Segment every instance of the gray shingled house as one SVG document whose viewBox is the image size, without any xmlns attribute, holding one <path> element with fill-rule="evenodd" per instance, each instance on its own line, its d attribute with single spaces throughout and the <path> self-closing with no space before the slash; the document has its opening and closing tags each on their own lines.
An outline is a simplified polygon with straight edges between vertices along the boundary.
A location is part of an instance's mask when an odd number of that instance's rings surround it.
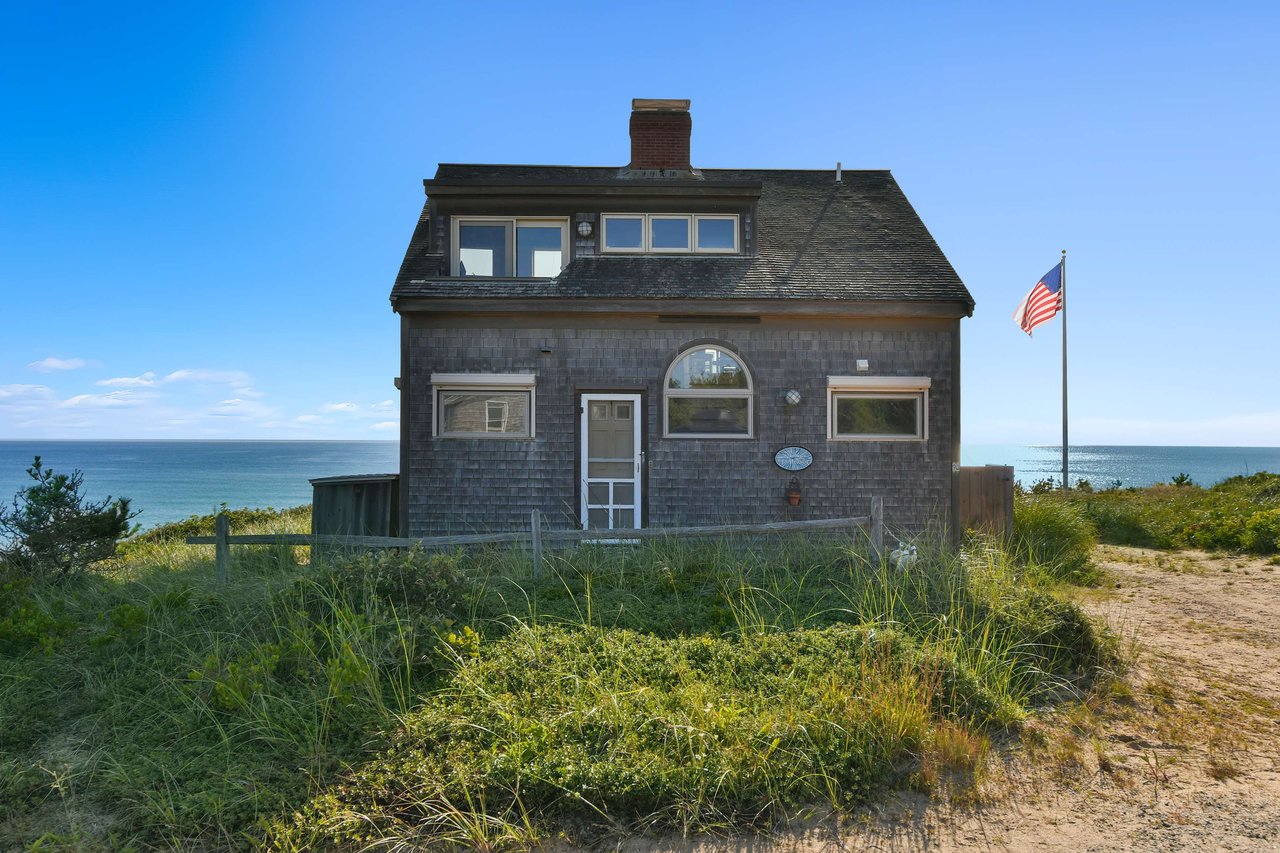
<svg viewBox="0 0 1280 853">
<path fill-rule="evenodd" d="M 390 297 L 401 322 L 401 431 L 400 530 L 408 535 L 525 528 L 531 509 L 540 509 L 554 525 L 609 528 L 824 518 L 866 513 L 873 495 L 884 497 L 886 523 L 900 530 L 951 529 L 957 510 L 960 425 L 960 321 L 973 312 L 973 299 L 887 170 L 696 169 L 691 166 L 688 101 L 636 101 L 630 118 L 631 164 L 621 167 L 443 164 L 425 184 L 427 199 Z"/>
</svg>

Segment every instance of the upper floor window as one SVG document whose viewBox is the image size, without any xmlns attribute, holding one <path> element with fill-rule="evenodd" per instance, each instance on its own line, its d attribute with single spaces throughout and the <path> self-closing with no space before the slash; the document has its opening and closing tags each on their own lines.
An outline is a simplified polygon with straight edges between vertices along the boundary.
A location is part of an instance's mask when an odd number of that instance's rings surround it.
<svg viewBox="0 0 1280 853">
<path fill-rule="evenodd" d="M 664 385 L 664 434 L 668 437 L 731 437 L 746 438 L 752 436 L 752 384 L 750 374 L 738 358 L 727 350 L 717 346 L 703 345 L 682 352 L 669 368 Z"/>
<path fill-rule="evenodd" d="M 604 252 L 693 253 L 738 253 L 738 215 L 715 214 L 605 214 L 602 218 L 602 246 Z"/>
<path fill-rule="evenodd" d="M 558 275 L 568 261 L 568 219 L 472 217 L 453 219 L 454 274 L 459 276 L 526 277 L 548 278 Z"/>
</svg>

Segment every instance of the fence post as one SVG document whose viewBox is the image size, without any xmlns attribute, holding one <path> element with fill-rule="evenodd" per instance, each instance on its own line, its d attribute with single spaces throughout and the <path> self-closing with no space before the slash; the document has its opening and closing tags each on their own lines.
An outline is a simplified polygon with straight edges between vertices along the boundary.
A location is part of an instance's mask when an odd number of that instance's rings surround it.
<svg viewBox="0 0 1280 853">
<path fill-rule="evenodd" d="M 884 553 L 883 498 L 879 496 L 872 496 L 870 519 L 870 530 L 872 554 L 876 563 L 883 561 Z"/>
<path fill-rule="evenodd" d="M 538 579 L 541 573 L 542 559 L 542 529 L 541 514 L 539 510 L 535 509 L 531 511 L 532 550 L 533 566 L 533 578 Z"/>
<path fill-rule="evenodd" d="M 225 513 L 219 513 L 215 520 L 215 564 L 217 579 L 221 582 L 226 582 L 229 576 L 230 554 L 229 540 L 230 531 L 229 516 Z"/>
</svg>

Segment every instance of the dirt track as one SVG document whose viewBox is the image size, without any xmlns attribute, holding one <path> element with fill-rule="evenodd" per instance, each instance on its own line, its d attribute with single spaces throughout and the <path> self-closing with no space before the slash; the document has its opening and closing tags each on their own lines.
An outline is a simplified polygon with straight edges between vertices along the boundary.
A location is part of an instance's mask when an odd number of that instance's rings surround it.
<svg viewBox="0 0 1280 853">
<path fill-rule="evenodd" d="M 1098 558 L 1114 575 L 1118 587 L 1082 597 L 1084 606 L 1136 643 L 1136 663 L 1126 682 L 1100 701 L 1085 703 L 1030 726 L 979 790 L 978 805 L 952 805 L 923 797 L 898 799 L 840 827 L 821 824 L 777 838 L 690 843 L 632 840 L 619 849 L 636 852 L 693 851 L 700 853 L 815 853 L 830 851 L 1141 851 L 1280 850 L 1280 567 L 1256 558 L 1215 557 L 1193 551 L 1171 554 L 1132 548 L 1102 547 Z"/>
</svg>

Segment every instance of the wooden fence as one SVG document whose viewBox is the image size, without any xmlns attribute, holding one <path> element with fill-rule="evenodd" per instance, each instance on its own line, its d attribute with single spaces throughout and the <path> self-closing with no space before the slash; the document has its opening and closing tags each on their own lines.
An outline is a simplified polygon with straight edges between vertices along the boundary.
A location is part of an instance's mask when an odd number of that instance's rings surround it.
<svg viewBox="0 0 1280 853">
<path fill-rule="evenodd" d="M 960 530 L 982 530 L 1002 536 L 1012 535 L 1014 527 L 1014 468 L 1010 466 L 989 465 L 985 466 L 968 466 L 960 468 Z"/>
<path fill-rule="evenodd" d="M 339 546 L 354 549 L 380 548 L 439 547 L 482 544 L 526 544 L 532 547 L 534 576 L 541 572 L 543 541 L 592 542 L 718 536 L 739 534 L 756 535 L 847 528 L 867 528 L 873 555 L 877 561 L 883 558 L 884 551 L 883 498 L 873 497 L 870 516 L 757 524 L 742 524 L 693 527 L 596 530 L 565 529 L 544 531 L 541 513 L 537 510 L 531 511 L 530 528 L 526 531 L 485 534 L 468 534 L 422 537 L 351 536 L 327 534 L 265 534 L 231 535 L 229 517 L 225 513 L 217 515 L 214 536 L 189 536 L 184 541 L 189 545 L 214 545 L 216 570 L 219 578 L 225 580 L 229 575 L 231 545 Z"/>
</svg>

